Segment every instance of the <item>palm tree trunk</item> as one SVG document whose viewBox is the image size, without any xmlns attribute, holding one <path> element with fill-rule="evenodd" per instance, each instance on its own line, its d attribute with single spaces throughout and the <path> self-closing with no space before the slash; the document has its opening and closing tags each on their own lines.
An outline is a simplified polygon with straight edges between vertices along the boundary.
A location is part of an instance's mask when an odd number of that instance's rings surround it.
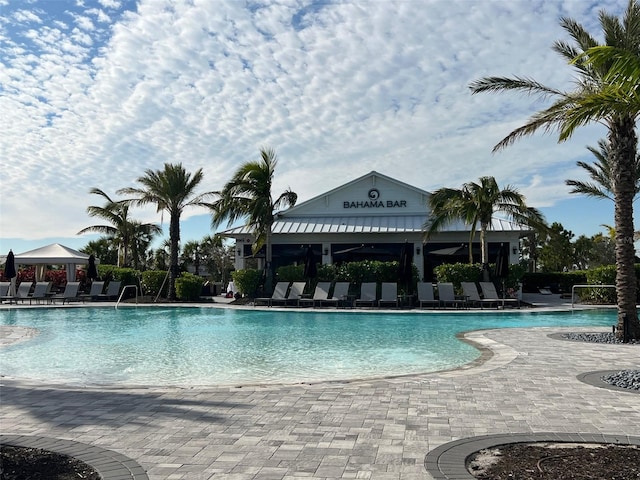
<svg viewBox="0 0 640 480">
<path fill-rule="evenodd" d="M 609 132 L 612 161 L 612 171 L 614 183 L 615 209 L 614 207 L 615 229 L 616 275 L 616 288 L 618 308 L 618 319 L 616 333 L 617 339 L 624 339 L 625 319 L 628 323 L 627 328 L 631 338 L 640 339 L 640 324 L 638 320 L 636 305 L 636 287 L 634 234 L 633 215 L 633 201 L 635 190 L 634 160 L 636 152 L 637 139 L 634 128 L 635 124 L 632 118 L 628 117 L 617 118 Z"/>
<path fill-rule="evenodd" d="M 168 292 L 168 300 L 176 300 L 175 284 L 175 280 L 177 276 L 178 270 L 179 243 L 180 239 L 180 220 L 179 215 L 171 214 L 170 221 L 170 268 Z"/>
<path fill-rule="evenodd" d="M 487 225 L 483 224 L 481 224 L 480 236 L 481 250 L 481 259 L 482 265 L 487 265 L 488 263 L 488 256 L 486 240 Z"/>
</svg>

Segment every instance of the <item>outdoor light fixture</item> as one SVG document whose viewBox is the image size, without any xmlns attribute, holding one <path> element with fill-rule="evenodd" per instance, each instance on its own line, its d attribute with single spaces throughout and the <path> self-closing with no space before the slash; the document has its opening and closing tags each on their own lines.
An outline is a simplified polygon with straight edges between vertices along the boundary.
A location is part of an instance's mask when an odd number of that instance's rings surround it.
<svg viewBox="0 0 640 480">
<path fill-rule="evenodd" d="M 420 255 L 421 250 L 420 247 L 417 247 L 416 250 L 416 255 Z"/>
<path fill-rule="evenodd" d="M 513 246 L 512 251 L 514 255 L 518 253 L 518 247 L 514 247 Z"/>
<path fill-rule="evenodd" d="M 239 249 L 237 251 L 237 255 L 240 256 L 241 256 L 242 251 Z"/>
<path fill-rule="evenodd" d="M 324 255 L 328 255 L 329 251 L 328 248 L 324 248 L 323 253 Z"/>
</svg>

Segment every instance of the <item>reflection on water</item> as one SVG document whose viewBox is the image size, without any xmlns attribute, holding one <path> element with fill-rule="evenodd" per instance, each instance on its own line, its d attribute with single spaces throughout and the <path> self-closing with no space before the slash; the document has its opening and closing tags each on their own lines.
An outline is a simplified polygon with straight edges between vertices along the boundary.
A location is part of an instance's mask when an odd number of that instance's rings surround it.
<svg viewBox="0 0 640 480">
<path fill-rule="evenodd" d="M 42 332 L 33 340 L 1 349 L 0 354 L 0 374 L 16 377 L 90 384 L 191 385 L 238 384 L 276 382 L 310 382 L 323 380 L 374 377 L 441 370 L 462 365 L 478 357 L 479 351 L 455 338 L 458 332 L 484 328 L 582 325 L 609 326 L 615 322 L 615 312 L 609 310 L 556 313 L 537 313 L 524 311 L 447 313 L 407 312 L 397 314 L 376 312 L 261 311 L 232 309 L 140 307 L 136 308 L 14 309 L 0 312 L 0 324 L 36 327 Z"/>
</svg>

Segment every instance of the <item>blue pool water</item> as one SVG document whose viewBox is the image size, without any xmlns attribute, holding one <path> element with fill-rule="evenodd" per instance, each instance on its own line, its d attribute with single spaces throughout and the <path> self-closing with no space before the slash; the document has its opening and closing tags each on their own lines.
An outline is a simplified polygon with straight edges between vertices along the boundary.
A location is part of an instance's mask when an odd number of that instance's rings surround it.
<svg viewBox="0 0 640 480">
<path fill-rule="evenodd" d="M 610 326 L 616 322 L 616 311 L 599 310 L 553 313 L 516 312 L 408 313 L 288 311 L 269 311 L 244 309 L 139 307 L 133 308 L 15 309 L 0 312 L 0 324 L 37 328 L 40 333 L 31 340 L 0 349 L 0 374 L 13 377 L 79 384 L 146 385 L 211 385 L 283 382 L 288 383 L 373 377 L 435 371 L 459 366 L 478 358 L 479 351 L 454 337 L 461 331 L 492 328 L 550 326 Z"/>
</svg>

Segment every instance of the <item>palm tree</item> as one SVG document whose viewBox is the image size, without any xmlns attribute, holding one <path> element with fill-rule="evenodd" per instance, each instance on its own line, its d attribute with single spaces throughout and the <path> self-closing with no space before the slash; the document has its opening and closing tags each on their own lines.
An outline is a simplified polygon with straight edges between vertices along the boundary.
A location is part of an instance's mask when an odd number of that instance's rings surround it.
<svg viewBox="0 0 640 480">
<path fill-rule="evenodd" d="M 241 218 L 247 218 L 249 227 L 254 231 L 255 241 L 252 247 L 254 254 L 266 245 L 265 274 L 265 289 L 270 292 L 272 285 L 272 253 L 271 236 L 276 210 L 290 206 L 294 206 L 297 200 L 297 194 L 288 189 L 284 192 L 273 202 L 272 195 L 272 186 L 277 160 L 276 154 L 273 149 L 263 148 L 260 152 L 260 160 L 243 163 L 218 194 L 219 199 L 210 205 L 212 212 L 212 225 L 214 229 L 226 219 L 229 225 Z"/>
<path fill-rule="evenodd" d="M 178 271 L 179 244 L 180 238 L 180 217 L 185 208 L 192 206 L 203 206 L 210 193 L 196 195 L 195 191 L 203 178 L 203 173 L 201 168 L 192 175 L 186 171 L 180 163 L 176 164 L 165 163 L 163 170 L 155 170 L 147 169 L 144 175 L 136 180 L 143 186 L 139 188 L 132 187 L 121 189 L 117 193 L 134 196 L 131 202 L 138 205 L 155 204 L 158 212 L 165 211 L 170 215 L 169 234 L 170 248 L 169 300 L 175 300 L 175 281 Z"/>
<path fill-rule="evenodd" d="M 161 228 L 154 224 L 144 224 L 130 219 L 129 214 L 129 206 L 127 202 L 122 200 L 116 201 L 111 198 L 103 190 L 96 188 L 92 188 L 89 193 L 99 195 L 105 199 L 105 204 L 102 206 L 91 206 L 87 207 L 87 213 L 93 217 L 98 217 L 106 220 L 112 225 L 95 225 L 84 228 L 77 233 L 79 235 L 90 232 L 95 232 L 105 234 L 117 244 L 118 251 L 117 262 L 117 266 L 127 266 L 129 261 L 129 248 L 135 249 L 138 241 L 137 237 L 142 234 L 152 237 L 153 235 L 161 232 Z"/>
<path fill-rule="evenodd" d="M 488 264 L 486 233 L 491 227 L 494 212 L 502 212 L 510 220 L 517 224 L 524 225 L 544 225 L 545 221 L 543 216 L 537 209 L 526 206 L 524 197 L 514 188 L 510 186 L 500 189 L 494 177 L 486 176 L 480 178 L 479 183 L 470 182 L 463 185 L 461 189 L 442 188 L 434 192 L 430 197 L 428 203 L 431 210 L 430 216 L 424 226 L 427 239 L 451 223 L 460 220 L 471 226 L 469 246 L 469 262 L 473 264 L 472 245 L 479 224 L 480 230 L 481 254 L 482 264 Z"/>
<path fill-rule="evenodd" d="M 548 131 L 557 128 L 560 142 L 569 139 L 578 127 L 594 122 L 604 123 L 608 129 L 609 156 L 615 205 L 614 212 L 616 235 L 616 287 L 618 303 L 618 338 L 624 338 L 625 319 L 628 319 L 632 338 L 640 338 L 640 327 L 636 307 L 636 281 L 634 264 L 633 225 L 633 199 L 636 192 L 636 178 L 635 163 L 637 156 L 636 118 L 640 112 L 638 89 L 640 46 L 640 4 L 635 0 L 630 0 L 621 20 L 602 11 L 599 16 L 604 38 L 609 49 L 605 49 L 579 24 L 570 18 L 561 18 L 561 25 L 575 42 L 575 46 L 558 40 L 554 45 L 554 50 L 566 58 L 578 73 L 573 91 L 566 92 L 545 86 L 533 80 L 524 78 L 487 77 L 473 82 L 470 86 L 473 93 L 487 92 L 520 91 L 526 94 L 538 93 L 543 98 L 553 98 L 553 103 L 546 109 L 535 113 L 526 124 L 510 133 L 494 147 L 494 151 L 504 148 L 522 137 L 530 135 L 541 129 Z M 636 81 L 629 81 L 633 76 Z"/>
<path fill-rule="evenodd" d="M 591 164 L 580 161 L 576 162 L 577 165 L 587 171 L 593 183 L 574 180 L 565 180 L 567 185 L 573 187 L 569 193 L 573 193 L 580 194 L 596 198 L 601 198 L 614 200 L 614 181 L 611 163 L 609 159 L 610 150 L 608 142 L 604 139 L 598 141 L 598 149 L 588 146 L 587 148 L 597 159 Z M 634 162 L 635 182 L 636 187 L 634 197 L 636 197 L 640 189 L 640 155 L 637 155 Z"/>
</svg>

